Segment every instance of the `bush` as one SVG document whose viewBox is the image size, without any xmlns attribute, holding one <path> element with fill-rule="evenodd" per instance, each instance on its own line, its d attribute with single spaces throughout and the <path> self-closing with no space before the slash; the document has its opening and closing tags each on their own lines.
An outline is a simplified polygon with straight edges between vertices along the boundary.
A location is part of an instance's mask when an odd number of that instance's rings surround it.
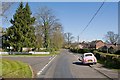
<svg viewBox="0 0 120 80">
<path fill-rule="evenodd" d="M 120 69 L 120 56 L 119 55 L 111 54 L 105 54 L 101 52 L 94 51 L 94 54 L 99 61 L 102 62 L 102 63 L 105 67 L 117 69 Z"/>
<path fill-rule="evenodd" d="M 94 54 L 99 61 L 100 58 L 100 54 L 98 53 L 94 53 Z"/>
<path fill-rule="evenodd" d="M 82 53 L 86 53 L 91 51 L 88 49 L 79 49 L 79 51 L 77 52 Z"/>
<path fill-rule="evenodd" d="M 70 51 L 76 53 L 87 53 L 92 51 L 88 49 L 75 49 L 71 48 Z"/>
<path fill-rule="evenodd" d="M 108 53 L 107 52 L 111 54 L 115 53 L 116 50 L 111 46 L 109 49 L 107 46 L 104 46 L 100 48 L 97 50 L 104 53 Z"/>
<path fill-rule="evenodd" d="M 114 53 L 115 54 L 120 55 L 120 50 L 119 50 Z"/>
<path fill-rule="evenodd" d="M 108 52 L 112 54 L 115 53 L 115 49 L 111 46 L 108 50 Z"/>
<path fill-rule="evenodd" d="M 100 50 L 100 52 L 107 53 L 107 48 L 108 50 L 107 46 L 103 46 Z"/>
</svg>

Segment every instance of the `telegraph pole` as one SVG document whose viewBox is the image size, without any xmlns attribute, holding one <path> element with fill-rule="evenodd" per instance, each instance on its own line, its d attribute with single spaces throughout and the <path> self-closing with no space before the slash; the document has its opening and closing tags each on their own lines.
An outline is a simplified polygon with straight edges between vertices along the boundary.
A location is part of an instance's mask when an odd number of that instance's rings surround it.
<svg viewBox="0 0 120 80">
<path fill-rule="evenodd" d="M 118 35 L 119 35 L 118 41 L 117 45 L 118 43 L 118 50 L 120 50 L 120 23 L 118 23 Z M 118 14 L 120 14 L 120 0 L 118 3 Z M 118 22 L 120 21 L 120 15 L 118 15 Z"/>
<path fill-rule="evenodd" d="M 77 41 L 79 44 L 79 34 L 77 37 L 78 40 Z"/>
</svg>

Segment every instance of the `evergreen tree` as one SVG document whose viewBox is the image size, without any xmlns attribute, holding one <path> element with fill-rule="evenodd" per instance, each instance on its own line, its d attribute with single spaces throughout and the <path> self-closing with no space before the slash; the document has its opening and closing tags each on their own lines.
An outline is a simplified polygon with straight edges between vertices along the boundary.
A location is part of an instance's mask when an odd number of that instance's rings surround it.
<svg viewBox="0 0 120 80">
<path fill-rule="evenodd" d="M 24 19 L 24 23 L 25 27 L 24 25 L 25 28 L 23 28 L 24 30 L 23 31 L 25 32 L 24 36 L 24 40 L 25 44 L 24 42 L 24 47 L 33 47 L 35 43 L 35 31 L 34 33 L 35 30 L 33 26 L 31 25 L 34 24 L 35 20 L 35 18 L 30 16 L 32 15 L 30 14 L 32 14 L 30 10 L 30 8 L 28 4 L 29 3 L 27 3 L 24 9 L 24 16 L 25 14 Z"/>
<path fill-rule="evenodd" d="M 22 48 L 25 47 L 32 47 L 34 46 L 35 38 L 34 31 L 34 27 L 31 25 L 35 22 L 35 18 L 30 16 L 32 15 L 30 14 L 32 14 L 30 10 L 30 8 L 28 4 L 28 2 L 25 7 L 24 9 L 24 7 L 22 2 L 21 2 L 18 9 L 17 9 L 15 14 L 13 15 L 13 19 L 10 20 L 10 21 L 12 25 L 12 26 L 7 29 L 7 33 L 6 34 L 7 38 L 6 42 L 9 43 L 10 46 L 14 48 L 14 51 L 22 51 Z"/>
</svg>

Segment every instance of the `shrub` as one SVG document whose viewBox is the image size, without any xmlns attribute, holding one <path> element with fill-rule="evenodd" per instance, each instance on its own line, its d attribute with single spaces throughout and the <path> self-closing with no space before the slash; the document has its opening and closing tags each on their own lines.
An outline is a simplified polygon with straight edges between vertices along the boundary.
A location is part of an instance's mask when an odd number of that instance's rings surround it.
<svg viewBox="0 0 120 80">
<path fill-rule="evenodd" d="M 101 49 L 101 52 L 107 53 L 107 48 L 108 50 L 107 46 L 103 46 Z"/>
<path fill-rule="evenodd" d="M 119 50 L 114 53 L 115 54 L 120 55 L 120 50 Z"/>
<path fill-rule="evenodd" d="M 94 54 L 99 61 L 103 63 L 104 66 L 109 68 L 120 69 L 120 56 L 119 55 L 111 54 L 105 54 L 101 52 L 94 51 Z"/>
<path fill-rule="evenodd" d="M 109 49 L 107 46 L 104 46 L 98 49 L 99 52 L 107 53 L 107 52 L 111 54 L 115 53 L 116 50 L 111 46 Z"/>
<path fill-rule="evenodd" d="M 108 52 L 112 54 L 115 53 L 115 49 L 111 46 L 108 50 Z"/>
<path fill-rule="evenodd" d="M 99 58 L 100 60 L 100 54 L 98 53 L 94 53 L 94 54 L 98 60 Z"/>
<path fill-rule="evenodd" d="M 71 48 L 70 51 L 76 53 L 84 53 L 91 52 L 91 50 L 87 49 L 79 49 L 75 48 L 77 49 L 73 48 L 75 49 Z"/>
</svg>

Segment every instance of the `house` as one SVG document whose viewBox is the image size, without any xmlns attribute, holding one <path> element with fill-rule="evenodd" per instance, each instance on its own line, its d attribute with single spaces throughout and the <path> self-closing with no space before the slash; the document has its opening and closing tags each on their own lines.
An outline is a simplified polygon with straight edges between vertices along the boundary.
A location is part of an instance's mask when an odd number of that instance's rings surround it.
<svg viewBox="0 0 120 80">
<path fill-rule="evenodd" d="M 26 47 L 22 48 L 22 51 L 32 51 L 33 48 L 29 48 Z"/>
<path fill-rule="evenodd" d="M 89 44 L 86 42 L 82 42 L 80 43 L 74 43 L 72 46 L 72 47 L 80 49 L 87 48 L 89 48 Z"/>
<path fill-rule="evenodd" d="M 108 47 L 106 48 L 112 48 L 116 50 L 118 49 L 118 46 L 116 45 L 110 44 L 106 44 L 104 45 Z"/>
<path fill-rule="evenodd" d="M 84 46 L 82 44 L 78 44 L 77 46 L 79 49 L 83 49 Z"/>
<path fill-rule="evenodd" d="M 99 49 L 101 47 L 105 46 L 105 43 L 101 40 L 97 40 L 93 41 L 90 43 L 89 48 L 95 49 Z"/>
</svg>

